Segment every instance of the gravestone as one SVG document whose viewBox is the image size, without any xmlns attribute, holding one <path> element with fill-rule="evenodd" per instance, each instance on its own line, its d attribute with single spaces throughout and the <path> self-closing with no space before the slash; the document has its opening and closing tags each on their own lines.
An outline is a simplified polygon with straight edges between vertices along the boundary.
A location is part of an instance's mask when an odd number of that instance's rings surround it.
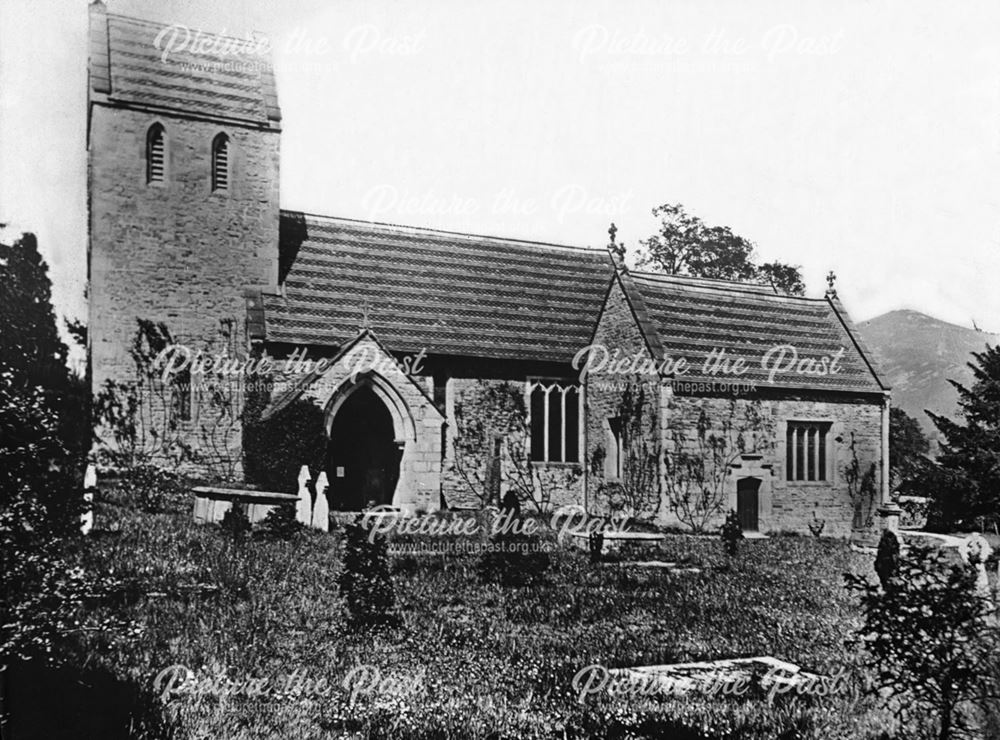
<svg viewBox="0 0 1000 740">
<path fill-rule="evenodd" d="M 97 486 L 97 479 L 95 466 L 92 463 L 87 465 L 83 481 L 83 494 L 86 510 L 81 516 L 81 530 L 82 534 L 86 535 L 90 533 L 93 527 L 94 522 L 93 503 L 93 493 Z"/>
<path fill-rule="evenodd" d="M 300 523 L 306 526 L 311 526 L 312 506 L 312 500 L 308 485 L 311 478 L 308 466 L 303 465 L 298 476 L 298 500 L 296 506 L 296 520 Z"/>
<path fill-rule="evenodd" d="M 329 507 L 326 492 L 329 487 L 327 473 L 323 470 L 317 478 L 315 483 L 316 497 L 312 514 L 312 526 L 325 532 L 329 530 Z"/>
</svg>

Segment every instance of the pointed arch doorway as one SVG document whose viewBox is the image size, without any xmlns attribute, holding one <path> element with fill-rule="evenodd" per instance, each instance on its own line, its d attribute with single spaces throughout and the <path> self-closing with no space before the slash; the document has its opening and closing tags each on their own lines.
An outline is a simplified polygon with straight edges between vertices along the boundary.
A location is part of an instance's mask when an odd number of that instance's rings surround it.
<svg viewBox="0 0 1000 740">
<path fill-rule="evenodd" d="M 336 510 L 357 511 L 372 505 L 391 504 L 400 476 L 400 467 L 405 441 L 397 439 L 393 416 L 383 400 L 373 389 L 370 383 L 362 383 L 353 389 L 335 409 L 330 427 L 327 454 L 327 474 L 330 485 L 328 495 L 331 507 Z"/>
</svg>

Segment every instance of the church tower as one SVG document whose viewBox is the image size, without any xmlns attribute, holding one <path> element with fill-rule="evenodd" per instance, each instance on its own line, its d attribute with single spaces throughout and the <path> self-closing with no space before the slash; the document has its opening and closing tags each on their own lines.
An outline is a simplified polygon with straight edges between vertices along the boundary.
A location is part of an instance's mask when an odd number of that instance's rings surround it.
<svg viewBox="0 0 1000 740">
<path fill-rule="evenodd" d="M 261 39 L 215 36 L 177 24 L 169 26 L 111 14 L 99 0 L 90 6 L 89 78 L 88 82 L 89 358 L 92 389 L 96 394 L 108 379 L 126 383 L 136 377 L 129 351 L 140 319 L 165 324 L 177 342 L 208 352 L 243 352 L 246 347 L 246 291 L 276 286 L 278 265 L 280 113 L 270 60 Z M 200 409 L 196 395 L 179 399 L 179 418 L 191 438 L 198 437 Z"/>
</svg>

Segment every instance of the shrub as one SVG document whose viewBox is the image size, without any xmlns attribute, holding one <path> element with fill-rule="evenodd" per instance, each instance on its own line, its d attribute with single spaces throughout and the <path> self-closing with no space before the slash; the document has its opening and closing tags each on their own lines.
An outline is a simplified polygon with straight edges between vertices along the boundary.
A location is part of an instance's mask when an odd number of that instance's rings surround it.
<svg viewBox="0 0 1000 740">
<path fill-rule="evenodd" d="M 302 465 L 308 465 L 311 471 L 323 470 L 327 441 L 322 410 L 310 401 L 298 399 L 264 421 L 254 420 L 254 416 L 259 414 L 265 402 L 261 399 L 253 399 L 248 405 L 247 415 L 251 418 L 244 431 L 243 464 L 247 480 L 264 490 L 297 493 L 297 477 Z"/>
<path fill-rule="evenodd" d="M 883 532 L 878 546 L 875 564 L 875 569 L 884 590 L 892 588 L 900 569 L 900 543 L 897 535 L 888 529 Z"/>
<path fill-rule="evenodd" d="M 720 534 L 725 551 L 730 557 L 734 557 L 737 553 L 739 543 L 744 537 L 740 523 L 736 511 L 732 510 L 727 514 L 725 522 L 720 528 Z"/>
<path fill-rule="evenodd" d="M 892 698 L 894 711 L 903 719 L 915 714 L 920 721 L 933 716 L 942 740 L 955 737 L 961 730 L 968 729 L 968 719 L 976 709 L 987 708 L 982 697 L 997 693 L 1000 678 L 987 668 L 998 646 L 997 630 L 987 619 L 991 607 L 988 597 L 975 593 L 976 569 L 963 563 L 949 565 L 945 555 L 928 547 L 914 546 L 900 558 L 895 570 L 887 566 L 892 557 L 883 554 L 879 575 L 885 579 L 885 588 L 881 589 L 861 576 L 846 575 L 847 587 L 860 593 L 865 622 L 857 637 L 868 653 L 867 663 L 876 676 L 872 692 L 887 691 Z"/>
<path fill-rule="evenodd" d="M 296 519 L 296 509 L 294 504 L 282 504 L 273 507 L 262 521 L 260 526 L 262 534 L 277 539 L 290 539 L 297 533 L 303 530 L 304 526 Z"/>
<path fill-rule="evenodd" d="M 221 529 L 232 536 L 233 540 L 242 540 L 246 535 L 250 533 L 252 526 L 249 520 L 245 505 L 234 503 L 228 511 L 224 514 L 220 524 Z"/>
<path fill-rule="evenodd" d="M 190 501 L 190 488 L 187 480 L 174 472 L 153 464 L 142 464 L 125 470 L 121 473 L 115 487 L 125 502 L 133 505 L 140 510 L 150 513 L 177 512 L 183 510 Z"/>
<path fill-rule="evenodd" d="M 355 626 L 371 626 L 393 624 L 397 621 L 393 611 L 395 603 L 395 593 L 390 574 L 386 539 L 382 537 L 369 538 L 369 530 L 361 524 L 353 523 L 345 527 L 344 566 L 339 578 L 340 591 L 346 600 L 351 624 Z"/>
</svg>

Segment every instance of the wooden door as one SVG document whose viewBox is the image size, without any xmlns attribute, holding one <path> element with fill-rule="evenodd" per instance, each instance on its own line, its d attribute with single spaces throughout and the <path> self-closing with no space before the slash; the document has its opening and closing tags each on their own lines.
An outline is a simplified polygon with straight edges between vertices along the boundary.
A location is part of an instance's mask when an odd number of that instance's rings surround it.
<svg viewBox="0 0 1000 740">
<path fill-rule="evenodd" d="M 745 531 L 758 532 L 759 524 L 759 491 L 761 480 L 756 478 L 744 478 L 737 481 L 737 512 L 741 528 Z"/>
</svg>

